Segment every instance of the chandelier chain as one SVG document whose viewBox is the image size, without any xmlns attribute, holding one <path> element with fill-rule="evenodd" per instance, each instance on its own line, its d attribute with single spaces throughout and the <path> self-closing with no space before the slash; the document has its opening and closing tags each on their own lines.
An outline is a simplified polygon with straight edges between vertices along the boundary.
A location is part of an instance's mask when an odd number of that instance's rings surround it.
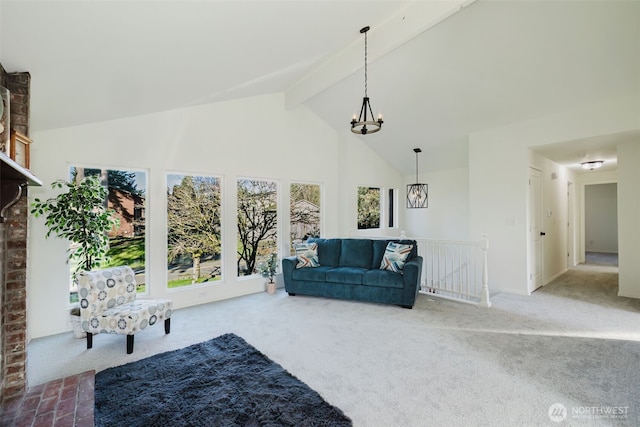
<svg viewBox="0 0 640 427">
<path fill-rule="evenodd" d="M 367 31 L 363 34 L 365 35 L 364 64 L 365 65 L 364 70 L 365 77 L 364 81 L 365 85 L 365 97 L 368 97 L 368 87 L 367 68 Z"/>
</svg>

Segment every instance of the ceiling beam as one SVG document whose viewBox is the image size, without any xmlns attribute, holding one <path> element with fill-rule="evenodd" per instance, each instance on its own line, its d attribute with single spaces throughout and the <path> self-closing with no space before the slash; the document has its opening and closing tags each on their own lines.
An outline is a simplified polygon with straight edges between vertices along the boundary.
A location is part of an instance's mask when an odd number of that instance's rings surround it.
<svg viewBox="0 0 640 427">
<path fill-rule="evenodd" d="M 371 63 L 456 13 L 477 0 L 452 0 L 436 1 L 416 0 L 401 9 L 384 22 L 369 31 L 368 62 Z M 308 74 L 285 90 L 285 102 L 287 108 L 295 108 L 321 92 L 363 68 L 363 37 L 359 35 L 353 43 L 335 54 L 323 60 Z M 360 29 L 354 29 L 354 33 Z"/>
</svg>

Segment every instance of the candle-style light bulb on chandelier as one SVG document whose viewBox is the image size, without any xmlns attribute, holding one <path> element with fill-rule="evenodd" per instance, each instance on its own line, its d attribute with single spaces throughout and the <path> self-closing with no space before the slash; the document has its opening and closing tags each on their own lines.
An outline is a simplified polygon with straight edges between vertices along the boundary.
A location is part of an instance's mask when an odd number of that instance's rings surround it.
<svg viewBox="0 0 640 427">
<path fill-rule="evenodd" d="M 356 121 L 356 116 L 354 115 L 351 121 L 351 132 L 364 135 L 377 132 L 380 130 L 383 123 L 382 114 L 379 114 L 377 120 L 374 120 L 374 116 L 371 107 L 367 91 L 368 87 L 367 74 L 367 33 L 371 27 L 367 26 L 360 30 L 360 33 L 363 33 L 365 38 L 364 74 L 364 96 L 359 116 Z"/>
<path fill-rule="evenodd" d="M 428 184 L 420 183 L 418 181 L 418 155 L 421 151 L 420 147 L 413 150 L 416 154 L 416 183 L 407 185 L 407 208 L 428 208 Z"/>
</svg>

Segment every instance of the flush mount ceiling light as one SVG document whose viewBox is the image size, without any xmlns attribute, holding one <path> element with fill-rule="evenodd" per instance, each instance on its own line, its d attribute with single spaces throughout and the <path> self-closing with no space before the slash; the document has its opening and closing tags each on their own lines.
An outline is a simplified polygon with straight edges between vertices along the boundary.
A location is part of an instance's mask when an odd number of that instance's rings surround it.
<svg viewBox="0 0 640 427">
<path fill-rule="evenodd" d="M 416 183 L 407 185 L 407 208 L 428 208 L 428 184 L 418 183 L 418 155 L 421 151 L 420 147 L 413 150 L 416 154 Z"/>
<path fill-rule="evenodd" d="M 597 169 L 603 166 L 604 161 L 600 160 L 596 160 L 598 161 L 592 161 L 582 162 L 581 164 L 583 169 L 592 170 Z"/>
<path fill-rule="evenodd" d="M 382 114 L 379 114 L 378 119 L 374 121 L 374 116 L 371 107 L 367 91 L 367 33 L 371 27 L 367 26 L 360 30 L 360 33 L 364 33 L 365 39 L 364 74 L 364 96 L 359 116 L 356 121 L 356 116 L 354 115 L 351 121 L 351 132 L 365 135 L 369 133 L 374 133 L 379 131 L 383 123 Z"/>
</svg>

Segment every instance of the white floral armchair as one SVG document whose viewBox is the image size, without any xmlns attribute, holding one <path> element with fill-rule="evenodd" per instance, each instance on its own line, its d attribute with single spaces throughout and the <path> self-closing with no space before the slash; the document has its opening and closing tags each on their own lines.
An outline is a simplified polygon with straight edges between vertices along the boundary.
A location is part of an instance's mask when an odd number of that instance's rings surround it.
<svg viewBox="0 0 640 427">
<path fill-rule="evenodd" d="M 170 334 L 170 319 L 172 312 L 172 301 L 164 299 L 146 300 L 137 300 L 135 274 L 129 266 L 121 266 L 106 269 L 79 273 L 78 279 L 81 321 L 82 330 L 86 331 L 87 343 L 87 349 L 92 348 L 93 334 L 106 333 L 127 335 L 127 354 L 132 354 L 134 343 L 134 334 L 164 319 L 165 333 Z"/>
</svg>

